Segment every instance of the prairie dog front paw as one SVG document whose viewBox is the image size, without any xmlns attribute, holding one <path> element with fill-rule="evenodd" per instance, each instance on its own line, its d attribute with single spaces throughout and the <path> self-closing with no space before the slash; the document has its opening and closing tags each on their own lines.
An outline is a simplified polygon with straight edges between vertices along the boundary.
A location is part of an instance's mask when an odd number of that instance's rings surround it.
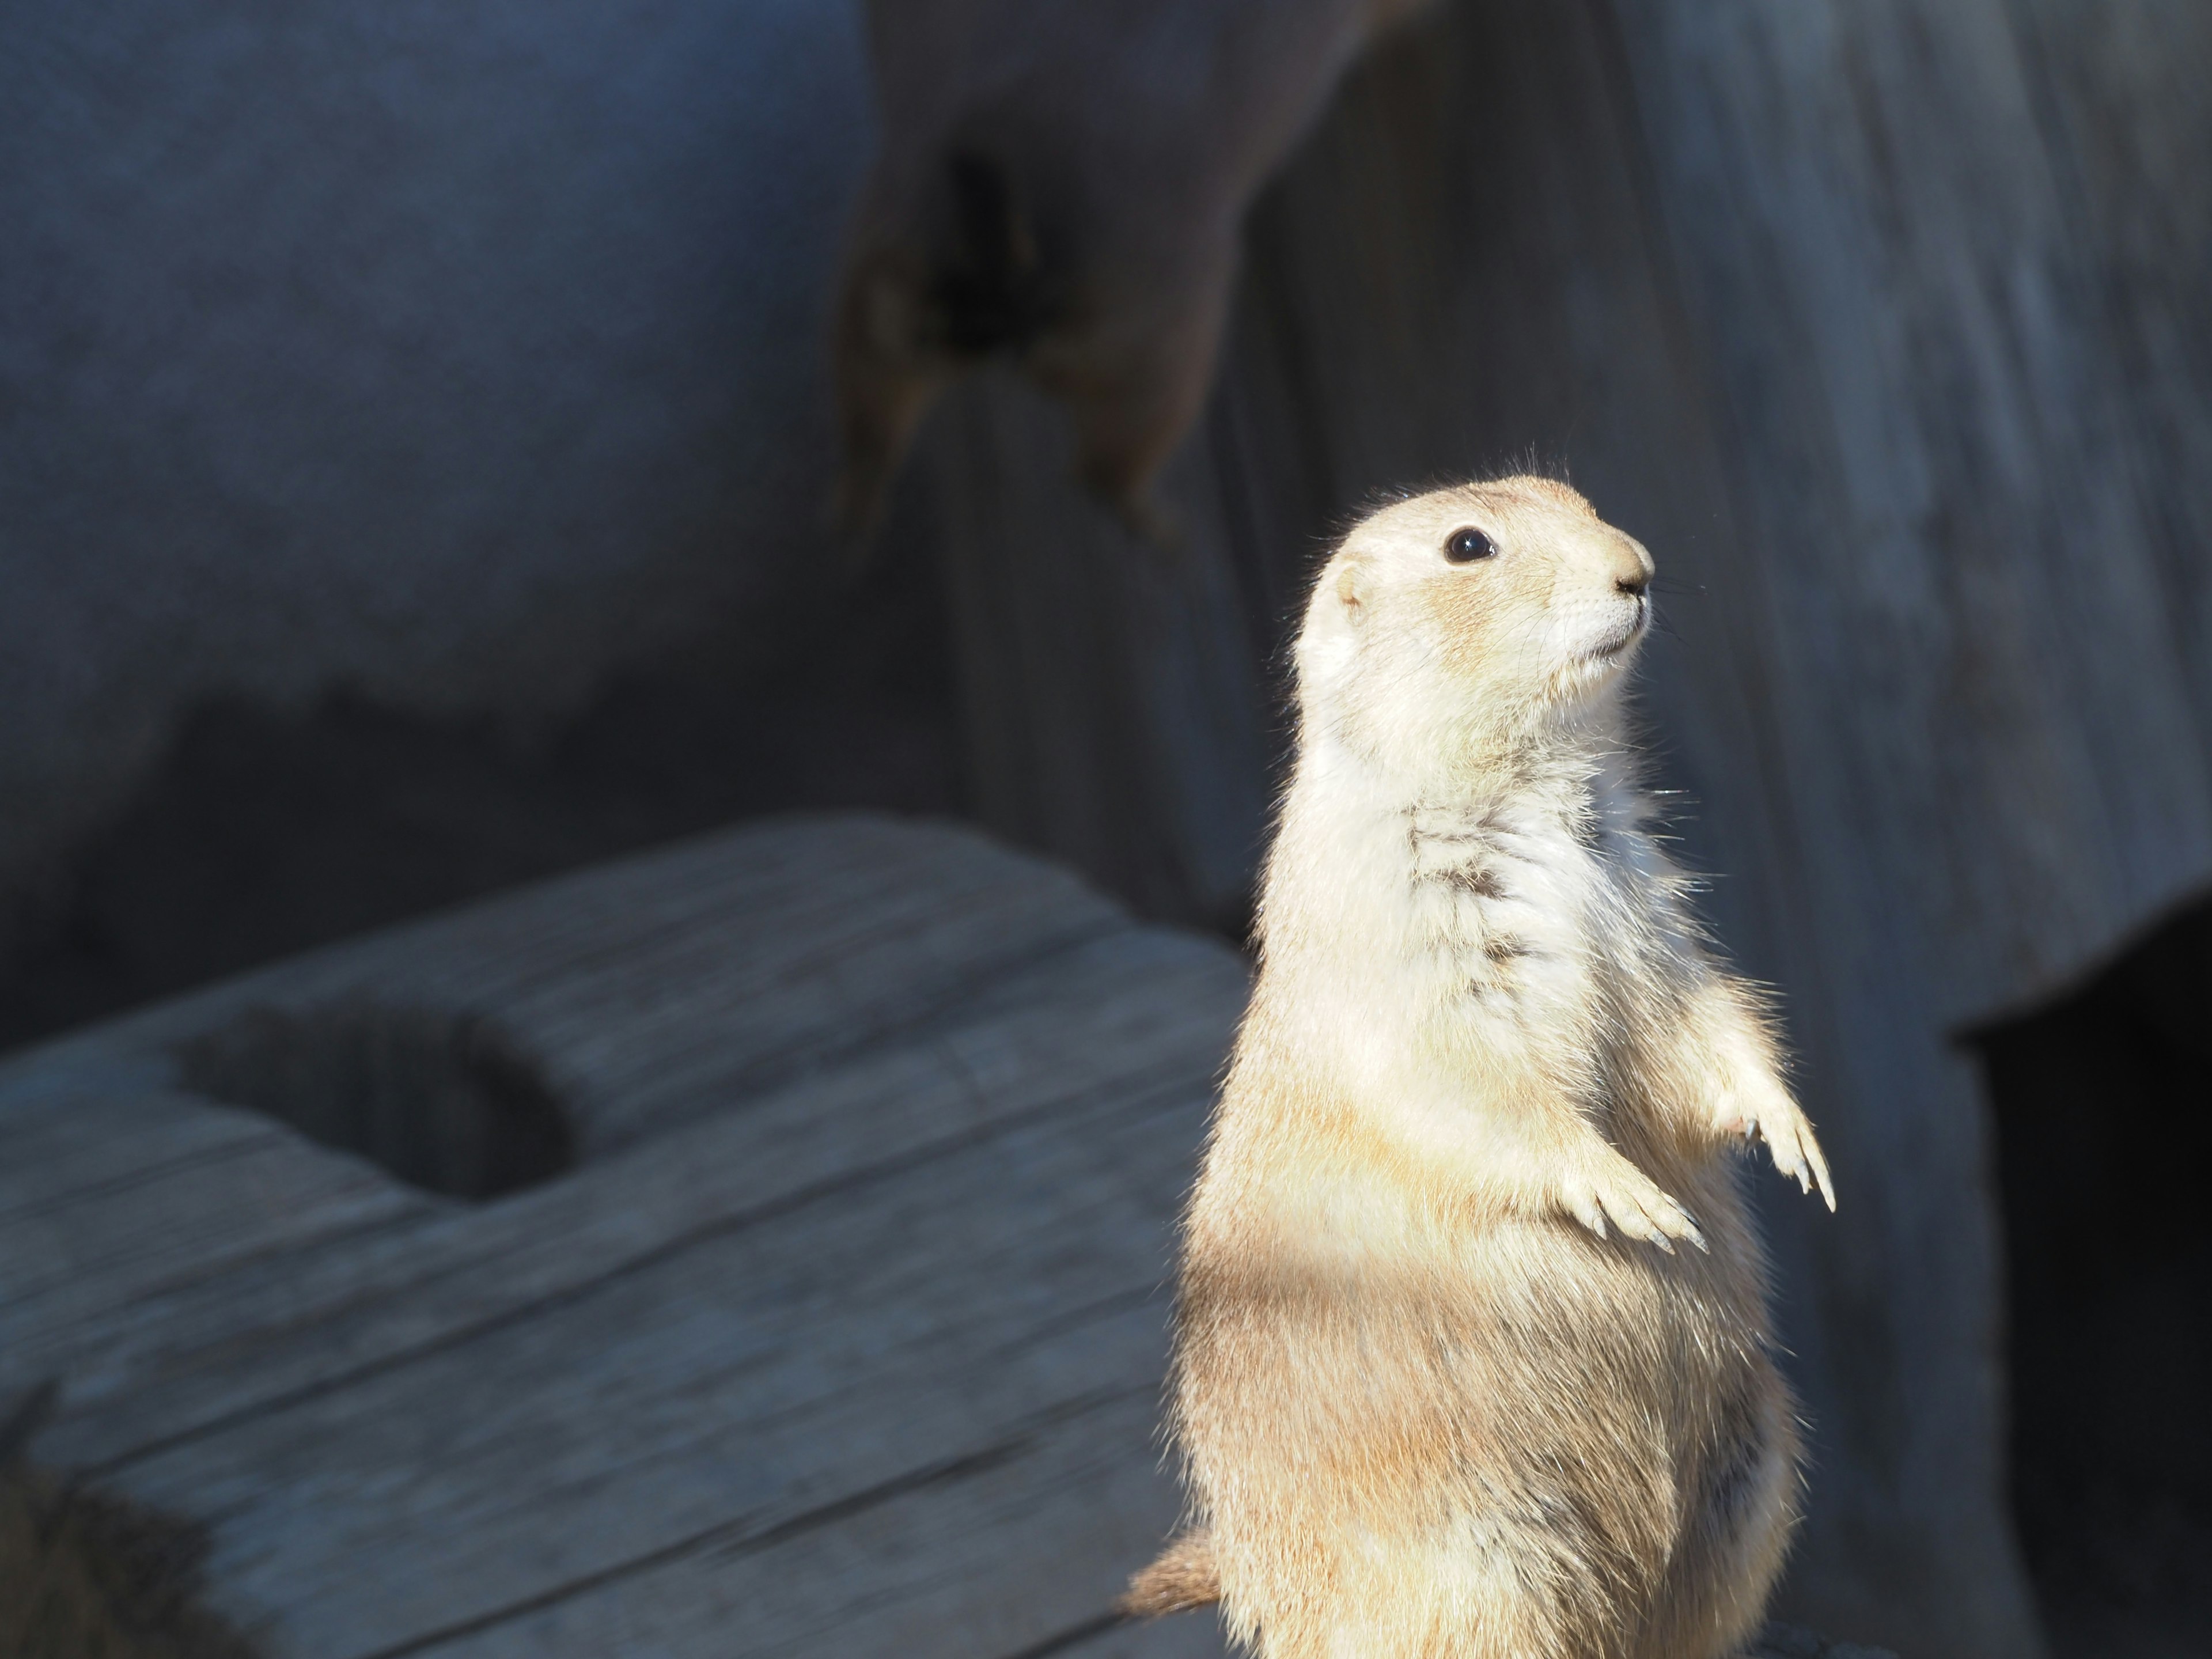
<svg viewBox="0 0 2212 1659">
<path fill-rule="evenodd" d="M 1724 1102 L 1717 1115 L 1722 1132 L 1765 1139 L 1777 1170 L 1798 1181 L 1802 1189 L 1809 1194 L 1816 1187 L 1832 1212 L 1837 1208 L 1831 1176 L 1811 1124 L 1794 1099 L 1778 1084 L 1759 1091 L 1756 1101 L 1739 1096 Z"/>
<path fill-rule="evenodd" d="M 1559 1183 L 1558 1194 L 1564 1207 L 1599 1238 L 1607 1237 L 1608 1221 L 1627 1237 L 1646 1242 L 1671 1255 L 1674 1239 L 1686 1240 L 1702 1251 L 1708 1247 L 1694 1221 L 1676 1201 L 1626 1158 L 1607 1146 L 1572 1168 Z"/>
</svg>

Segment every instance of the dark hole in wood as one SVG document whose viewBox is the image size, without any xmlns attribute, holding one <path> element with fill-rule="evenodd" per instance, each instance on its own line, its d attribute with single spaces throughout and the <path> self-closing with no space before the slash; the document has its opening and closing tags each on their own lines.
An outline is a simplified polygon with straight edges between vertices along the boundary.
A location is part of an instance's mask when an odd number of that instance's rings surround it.
<svg viewBox="0 0 2212 1659">
<path fill-rule="evenodd" d="M 2110 1659 L 2203 1654 L 2212 1624 L 2212 1243 L 2201 1192 L 2212 1138 L 2212 899 L 2172 919 L 2075 994 L 2027 1016 L 1974 1034 L 1993 1101 L 2008 1259 L 2014 1510 L 2057 1655 Z"/>
<path fill-rule="evenodd" d="M 475 1016 L 368 1003 L 351 1003 L 296 1012 L 255 1008 L 179 1048 L 179 1082 L 192 1091 L 272 1116 L 322 1144 L 368 1157 L 403 1182 L 439 1194 L 477 1200 L 498 1197 L 557 1177 L 574 1164 L 572 1125 L 538 1071 L 492 1024 Z"/>
</svg>

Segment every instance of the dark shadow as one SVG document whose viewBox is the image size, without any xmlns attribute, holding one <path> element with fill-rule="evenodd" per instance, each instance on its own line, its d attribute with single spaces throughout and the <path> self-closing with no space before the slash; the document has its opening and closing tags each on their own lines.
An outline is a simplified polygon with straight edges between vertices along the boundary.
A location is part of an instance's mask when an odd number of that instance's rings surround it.
<svg viewBox="0 0 2212 1659">
<path fill-rule="evenodd" d="M 257 1008 L 182 1046 L 177 1053 L 179 1083 L 193 1092 L 273 1117 L 319 1143 L 368 1158 L 402 1182 L 429 1192 L 470 1200 L 490 1200 L 554 1179 L 574 1166 L 574 1135 L 569 1120 L 536 1067 L 491 1025 L 476 1017 L 359 1002 L 295 1013 Z"/>
<path fill-rule="evenodd" d="M 2203 1174 L 2212 1154 L 2212 901 L 2201 902 L 2166 923 L 2075 994 L 2029 1015 L 1974 1033 L 1995 1110 L 2003 1218 L 2008 1242 L 2014 1491 L 2015 1515 L 2058 1659 L 2163 1659 L 2203 1655 L 2212 1625 L 2212 1235 L 2203 1215 Z"/>
<path fill-rule="evenodd" d="M 428 717 L 339 691 L 294 714 L 234 700 L 209 704 L 185 721 L 132 802 L 82 845 L 0 966 L 0 1050 L 357 933 L 623 854 L 768 812 L 855 807 L 945 814 L 961 807 L 951 663 L 929 549 L 880 548 L 864 586 L 787 606 L 769 635 L 633 670 L 569 717 L 529 733 L 480 719 Z"/>
</svg>

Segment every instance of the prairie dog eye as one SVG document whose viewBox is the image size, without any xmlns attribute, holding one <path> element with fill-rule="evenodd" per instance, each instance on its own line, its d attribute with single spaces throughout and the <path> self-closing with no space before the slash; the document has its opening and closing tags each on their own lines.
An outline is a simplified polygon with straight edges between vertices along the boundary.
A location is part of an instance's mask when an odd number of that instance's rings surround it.
<svg viewBox="0 0 2212 1659">
<path fill-rule="evenodd" d="M 1490 537 L 1479 528 L 1463 527 L 1453 532 L 1444 544 L 1445 556 L 1450 562 L 1463 563 L 1495 556 L 1498 550 Z"/>
</svg>

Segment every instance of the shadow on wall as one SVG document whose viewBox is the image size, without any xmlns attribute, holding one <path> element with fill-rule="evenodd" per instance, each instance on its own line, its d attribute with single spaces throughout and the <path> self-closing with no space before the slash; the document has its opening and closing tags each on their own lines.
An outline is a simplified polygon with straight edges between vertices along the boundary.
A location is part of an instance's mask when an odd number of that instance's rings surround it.
<svg viewBox="0 0 2212 1659">
<path fill-rule="evenodd" d="M 776 811 L 853 806 L 945 814 L 963 802 L 935 561 L 910 546 L 878 559 L 864 586 L 788 621 L 777 662 L 708 651 L 623 678 L 557 727 L 526 737 L 487 720 L 432 720 L 340 695 L 296 717 L 235 701 L 207 705 L 190 719 L 129 808 L 82 848 L 0 969 L 0 1048 L 11 1048 L 140 1003 L 365 930 L 640 848 Z"/>
<path fill-rule="evenodd" d="M 2202 1175 L 2212 1153 L 2212 896 L 2170 920 L 2082 988 L 2046 1008 L 1973 1034 L 1994 1105 L 2009 1263 L 2014 1512 L 2058 1659 L 2179 1659 L 2203 1653 L 2212 1620 L 2212 1241 L 2202 1217 Z"/>
</svg>

